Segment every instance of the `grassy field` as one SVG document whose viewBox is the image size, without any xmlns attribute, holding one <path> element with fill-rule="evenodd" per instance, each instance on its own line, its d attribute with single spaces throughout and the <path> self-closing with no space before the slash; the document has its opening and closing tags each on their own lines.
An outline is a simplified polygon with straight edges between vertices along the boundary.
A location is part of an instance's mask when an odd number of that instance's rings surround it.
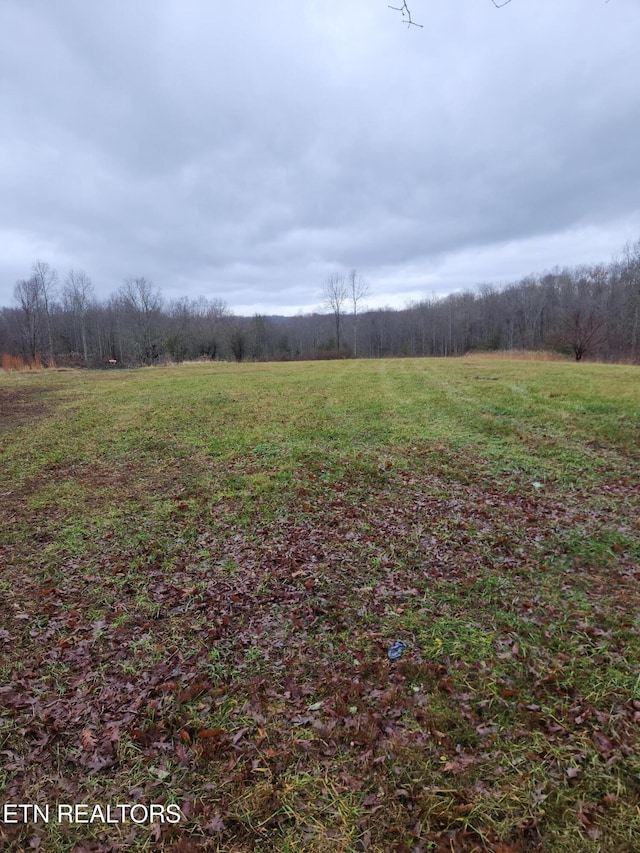
<svg viewBox="0 0 640 853">
<path fill-rule="evenodd" d="M 0 373 L 0 804 L 50 805 L 49 822 L 23 810 L 17 823 L 0 822 L 2 850 L 77 851 L 374 851 L 378 853 L 640 851 L 640 446 L 640 375 L 639 368 L 553 362 L 476 359 L 189 365 L 135 371 Z M 56 820 L 58 804 L 87 804 L 93 822 Z M 107 823 L 106 805 L 138 804 L 137 820 Z M 402 658 L 390 662 L 386 652 L 397 639 L 407 643 Z M 181 806 L 181 821 L 169 823 L 169 804 Z"/>
</svg>

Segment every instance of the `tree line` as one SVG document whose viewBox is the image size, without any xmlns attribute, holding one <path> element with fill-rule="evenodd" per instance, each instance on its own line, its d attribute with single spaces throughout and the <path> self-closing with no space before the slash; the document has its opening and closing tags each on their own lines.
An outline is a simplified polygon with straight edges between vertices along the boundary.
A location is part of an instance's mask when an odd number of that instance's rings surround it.
<svg viewBox="0 0 640 853">
<path fill-rule="evenodd" d="M 581 358 L 640 363 L 640 241 L 627 245 L 612 263 L 560 269 L 499 286 L 486 284 L 441 298 L 426 298 L 402 308 L 366 309 L 367 284 L 357 271 L 329 276 L 322 287 L 324 311 L 294 316 L 235 316 L 223 299 L 192 298 L 164 299 L 159 289 L 144 277 L 127 279 L 108 299 L 98 299 L 88 273 L 71 269 L 63 280 L 47 262 L 35 261 L 29 278 L 16 282 L 14 305 L 0 309 L 0 349 L 5 367 L 24 365 L 105 367 L 110 366 L 137 366 L 197 359 L 222 360 L 283 360 L 356 357 L 453 356 L 473 351 L 526 350 L 551 350 Z"/>
</svg>

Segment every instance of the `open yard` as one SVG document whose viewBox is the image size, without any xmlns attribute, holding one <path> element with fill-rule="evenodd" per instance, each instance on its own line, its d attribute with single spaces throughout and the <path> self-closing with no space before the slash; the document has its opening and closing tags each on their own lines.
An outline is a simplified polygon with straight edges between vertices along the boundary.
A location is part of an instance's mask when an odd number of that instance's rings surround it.
<svg viewBox="0 0 640 853">
<path fill-rule="evenodd" d="M 638 367 L 475 358 L 456 359 L 188 365 L 132 371 L 0 373 L 0 810 L 0 848 L 9 851 L 240 851 L 420 853 L 449 851 L 631 853 L 640 849 L 640 373 Z M 402 656 L 391 662 L 386 653 L 397 639 L 407 644 Z M 58 814 L 59 804 L 88 807 Z"/>
</svg>

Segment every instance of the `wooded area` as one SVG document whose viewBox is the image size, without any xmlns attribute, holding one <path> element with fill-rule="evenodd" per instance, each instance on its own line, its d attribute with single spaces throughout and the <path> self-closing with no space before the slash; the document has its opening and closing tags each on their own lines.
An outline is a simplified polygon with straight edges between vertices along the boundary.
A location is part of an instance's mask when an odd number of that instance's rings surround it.
<svg viewBox="0 0 640 853">
<path fill-rule="evenodd" d="M 328 312 L 294 316 L 235 316 L 222 298 L 183 298 L 167 301 L 153 283 L 143 277 L 129 279 L 106 300 L 97 299 L 88 273 L 71 270 L 62 282 L 56 270 L 42 260 L 34 263 L 31 277 L 15 284 L 15 306 L 0 309 L 0 350 L 5 368 L 44 365 L 100 367 L 133 366 L 198 359 L 225 360 L 280 360 L 361 357 L 420 356 L 456 356 L 470 351 L 527 350 L 550 350 L 572 355 L 577 361 L 584 358 L 640 363 L 640 240 L 626 245 L 618 258 L 609 264 L 559 269 L 502 286 L 483 284 L 470 291 L 453 293 L 444 298 L 426 298 L 402 309 L 382 308 L 367 311 L 363 306 L 366 284 L 356 271 L 333 275 L 325 282 L 322 294 Z"/>
</svg>

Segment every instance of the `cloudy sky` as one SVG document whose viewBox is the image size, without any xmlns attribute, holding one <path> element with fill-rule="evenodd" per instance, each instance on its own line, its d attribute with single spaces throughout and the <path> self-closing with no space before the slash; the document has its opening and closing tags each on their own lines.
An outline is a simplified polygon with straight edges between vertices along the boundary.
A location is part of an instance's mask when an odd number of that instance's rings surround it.
<svg viewBox="0 0 640 853">
<path fill-rule="evenodd" d="M 505 282 L 558 266 L 605 261 L 640 233 L 640 0 L 514 0 L 498 11 L 489 0 L 409 0 L 413 19 L 424 27 L 406 27 L 385 0 L 57 0 L 1 0 L 0 13 L 0 305 L 12 304 L 15 281 L 29 277 L 34 260 L 48 261 L 63 279 L 70 268 L 88 272 L 100 297 L 116 291 L 126 277 L 146 276 L 167 296 L 220 297 L 237 313 L 295 313 L 320 307 L 322 283 L 330 274 L 356 268 L 370 284 L 369 306 L 394 305 L 487 282 Z"/>
</svg>

